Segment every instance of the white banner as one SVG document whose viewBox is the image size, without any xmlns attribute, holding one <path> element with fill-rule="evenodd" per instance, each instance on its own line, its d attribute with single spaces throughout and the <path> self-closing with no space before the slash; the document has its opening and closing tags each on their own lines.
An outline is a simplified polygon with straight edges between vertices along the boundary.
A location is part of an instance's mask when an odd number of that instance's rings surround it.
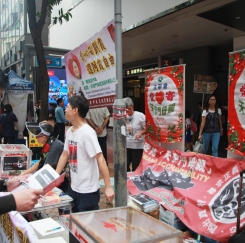
<svg viewBox="0 0 245 243">
<path fill-rule="evenodd" d="M 101 31 L 97 33 L 91 38 L 72 51 L 65 55 L 66 74 L 68 87 L 68 97 L 79 94 L 79 93 L 84 95 L 89 101 L 90 108 L 113 105 L 116 92 L 116 77 L 115 48 L 114 25 L 114 21 L 110 21 Z"/>
<path fill-rule="evenodd" d="M 12 105 L 13 111 L 16 116 L 18 120 L 18 122 L 14 124 L 17 128 L 19 132 L 23 133 L 25 126 L 26 119 L 27 115 L 27 107 L 28 93 L 8 93 L 7 95 L 6 93 L 5 104 L 9 104 L 8 103 Z"/>
</svg>

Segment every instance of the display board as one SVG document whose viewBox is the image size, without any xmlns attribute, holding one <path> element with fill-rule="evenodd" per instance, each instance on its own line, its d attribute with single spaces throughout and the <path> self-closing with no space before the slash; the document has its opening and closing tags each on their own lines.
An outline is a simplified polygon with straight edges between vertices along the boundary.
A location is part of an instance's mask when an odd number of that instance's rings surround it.
<svg viewBox="0 0 245 243">
<path fill-rule="evenodd" d="M 228 132 L 227 130 L 228 138 L 228 150 L 240 155 L 245 156 L 245 50 L 229 53 L 229 75 L 228 98 L 228 122 L 227 126 Z"/>
<path fill-rule="evenodd" d="M 62 69 L 48 68 L 49 81 L 49 85 L 48 102 L 49 103 L 53 102 L 53 103 L 57 104 L 56 100 L 61 97 L 64 101 L 64 106 L 66 107 L 68 103 L 68 90 L 67 86 L 66 73 L 65 69 Z"/>
<path fill-rule="evenodd" d="M 184 117 L 184 95 L 185 69 L 185 65 L 180 65 L 176 66 L 153 69 L 145 71 L 145 78 L 146 82 L 145 91 L 145 101 L 146 129 L 146 139 L 154 140 L 158 142 L 171 143 L 175 143 L 182 142 L 183 135 Z"/>
<path fill-rule="evenodd" d="M 111 21 L 100 31 L 88 40 L 70 52 L 65 55 L 65 60 L 66 74 L 68 86 L 68 96 L 79 95 L 79 94 L 84 95 L 88 99 L 90 108 L 93 108 L 107 106 L 111 106 L 114 102 L 116 91 L 116 68 L 114 26 L 114 21 Z"/>
</svg>

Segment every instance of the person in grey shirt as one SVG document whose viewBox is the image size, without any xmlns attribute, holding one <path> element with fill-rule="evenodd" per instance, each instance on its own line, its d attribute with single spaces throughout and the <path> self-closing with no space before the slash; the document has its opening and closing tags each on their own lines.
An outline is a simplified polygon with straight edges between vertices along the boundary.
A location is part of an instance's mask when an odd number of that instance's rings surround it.
<svg viewBox="0 0 245 243">
<path fill-rule="evenodd" d="M 57 165 L 57 164 L 61 154 L 62 154 L 64 146 L 64 144 L 53 136 L 53 128 L 51 124 L 46 121 L 44 121 L 38 124 L 36 123 L 26 123 L 26 127 L 29 132 L 35 135 L 39 143 L 44 144 L 43 147 L 39 161 L 36 163 L 30 168 L 24 172 L 23 171 L 23 175 L 32 173 L 43 167 L 44 164 L 48 164 L 52 166 L 55 170 Z"/>
<path fill-rule="evenodd" d="M 102 152 L 108 166 L 107 155 L 107 125 L 109 121 L 110 114 L 108 108 L 106 107 L 102 107 L 100 108 L 89 109 L 89 110 L 86 116 L 86 120 L 89 125 L 95 130 L 98 137 L 98 139 Z"/>
<path fill-rule="evenodd" d="M 144 145 L 146 126 L 145 116 L 142 112 L 134 111 L 134 104 L 131 98 L 127 97 L 123 99 L 126 105 L 127 112 L 126 123 L 126 129 L 127 151 L 127 171 L 130 171 L 130 165 L 132 161 L 132 171 L 135 171 L 139 165 L 142 158 Z"/>
</svg>

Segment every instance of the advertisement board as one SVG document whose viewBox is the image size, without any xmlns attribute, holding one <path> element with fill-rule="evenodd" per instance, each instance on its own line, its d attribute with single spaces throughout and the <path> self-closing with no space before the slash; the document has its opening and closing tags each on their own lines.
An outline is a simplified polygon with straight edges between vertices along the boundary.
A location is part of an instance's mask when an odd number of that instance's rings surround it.
<svg viewBox="0 0 245 243">
<path fill-rule="evenodd" d="M 62 69 L 48 68 L 49 82 L 49 86 L 48 103 L 52 102 L 55 103 L 58 98 L 63 98 L 64 102 L 64 103 L 65 108 L 68 103 L 68 99 L 67 101 L 68 95 L 67 82 L 66 77 L 66 73 L 65 69 Z"/>
</svg>

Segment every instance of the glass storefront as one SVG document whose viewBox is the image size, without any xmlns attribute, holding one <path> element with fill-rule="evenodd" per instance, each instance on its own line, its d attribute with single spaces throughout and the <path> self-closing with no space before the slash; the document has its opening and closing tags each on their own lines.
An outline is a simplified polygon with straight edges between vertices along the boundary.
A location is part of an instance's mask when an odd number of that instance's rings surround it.
<svg viewBox="0 0 245 243">
<path fill-rule="evenodd" d="M 3 55 L 12 48 L 12 47 L 24 33 L 24 16 L 23 18 L 24 9 L 23 0 L 0 0 L 0 7 L 1 29 L 1 41 L 2 55 Z"/>
</svg>

